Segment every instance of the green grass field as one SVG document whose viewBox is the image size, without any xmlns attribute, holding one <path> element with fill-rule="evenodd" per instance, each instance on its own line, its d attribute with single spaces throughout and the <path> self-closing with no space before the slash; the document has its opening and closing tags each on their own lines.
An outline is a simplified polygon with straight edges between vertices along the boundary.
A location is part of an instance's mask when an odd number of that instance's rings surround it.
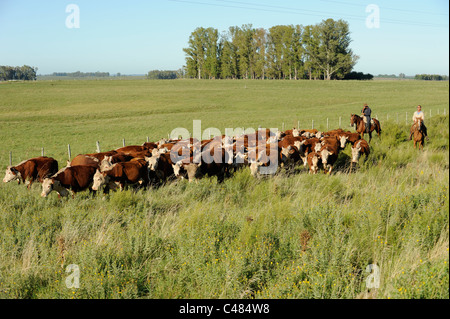
<svg viewBox="0 0 450 319">
<path fill-rule="evenodd" d="M 356 172 L 349 174 L 346 169 L 350 154 L 349 147 L 340 154 L 337 171 L 331 175 L 308 175 L 305 168 L 297 167 L 293 173 L 282 172 L 270 178 L 252 178 L 247 168 L 218 185 L 215 178 L 205 178 L 196 183 L 182 181 L 166 185 L 158 189 L 116 192 L 104 197 L 80 193 L 74 198 L 59 200 L 55 193 L 45 199 L 40 197 L 40 185 L 36 184 L 29 190 L 15 183 L 1 184 L 0 189 L 0 298 L 449 298 L 449 163 L 448 82 L 402 81 L 211 81 L 88 80 L 84 81 L 45 81 L 0 84 L 0 167 L 5 170 L 11 150 L 14 163 L 39 155 L 43 146 L 47 156 L 53 156 L 63 165 L 67 159 L 67 144 L 71 145 L 73 155 L 95 151 L 95 142 L 100 141 L 102 151 L 121 147 L 123 137 L 128 145 L 142 144 L 148 136 L 151 141 L 166 137 L 174 127 L 184 127 L 191 131 L 194 118 L 202 121 L 202 128 L 268 127 L 295 126 L 310 128 L 313 119 L 316 128 L 325 129 L 328 117 L 330 129 L 337 128 L 340 116 L 343 128 L 349 127 L 350 113 L 359 113 L 364 102 L 368 103 L 381 122 L 383 139 L 373 136 L 370 158 Z M 405 123 L 405 111 L 411 117 L 417 103 L 423 106 L 430 138 L 423 152 L 414 150 L 412 142 L 406 140 L 410 128 Z M 65 281 L 68 275 L 65 270 L 70 263 L 80 267 L 80 289 L 67 289 Z M 365 268 L 375 263 L 380 269 L 380 287 L 368 289 L 366 284 L 369 274 Z"/>
</svg>

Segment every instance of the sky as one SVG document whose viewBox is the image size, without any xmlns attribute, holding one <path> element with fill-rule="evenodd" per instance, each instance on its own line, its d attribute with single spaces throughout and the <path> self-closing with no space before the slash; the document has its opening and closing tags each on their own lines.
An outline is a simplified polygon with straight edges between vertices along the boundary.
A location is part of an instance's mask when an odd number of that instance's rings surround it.
<svg viewBox="0 0 450 319">
<path fill-rule="evenodd" d="M 151 70 L 177 70 L 185 64 L 185 56 L 182 49 L 188 46 L 189 35 L 198 27 L 214 27 L 221 33 L 230 27 L 251 24 L 256 28 L 269 28 L 276 25 L 313 25 L 329 18 L 346 20 L 349 24 L 351 41 L 350 47 L 359 59 L 353 70 L 375 75 L 382 74 L 449 74 L 449 0 L 307 0 L 149 0 L 145 1 L 131 0 L 126 1 L 104 0 L 41 0 L 37 1 L 11 0 L 0 0 L 0 65 L 20 66 L 27 65 L 38 67 L 38 74 L 50 74 L 54 72 L 105 72 L 127 74 L 145 74 Z"/>
</svg>

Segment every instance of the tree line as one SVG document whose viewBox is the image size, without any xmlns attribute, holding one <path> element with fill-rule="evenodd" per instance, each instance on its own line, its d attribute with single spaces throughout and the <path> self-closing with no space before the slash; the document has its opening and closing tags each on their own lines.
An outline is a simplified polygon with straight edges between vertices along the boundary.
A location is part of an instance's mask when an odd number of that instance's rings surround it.
<svg viewBox="0 0 450 319">
<path fill-rule="evenodd" d="M 147 79 L 176 79 L 180 77 L 179 73 L 178 71 L 164 70 L 151 70 L 153 71 L 149 71 L 147 75 Z"/>
<path fill-rule="evenodd" d="M 279 25 L 271 27 L 267 30 L 263 28 L 253 28 L 251 24 L 246 24 L 240 27 L 234 26 L 219 34 L 218 29 L 198 27 L 191 34 L 188 41 L 188 47 L 183 49 L 186 56 L 186 64 L 184 68 L 187 77 L 202 79 L 321 79 L 329 80 L 334 79 L 343 79 L 352 69 L 359 57 L 353 53 L 349 46 L 351 42 L 349 27 L 347 21 L 328 19 L 318 24 L 305 26 L 299 25 Z"/>
<path fill-rule="evenodd" d="M 55 76 L 59 76 L 78 77 L 109 77 L 111 73 L 107 72 L 98 72 L 100 71 L 94 72 L 83 72 L 77 71 L 75 72 L 53 72 L 52 75 Z"/>
<path fill-rule="evenodd" d="M 432 74 L 416 74 L 414 78 L 417 80 L 425 80 L 442 81 L 446 81 L 449 79 L 448 76 L 444 75 Z"/>
<path fill-rule="evenodd" d="M 24 66 L 0 66 L 0 81 L 17 80 L 36 80 L 36 73 L 38 69 L 37 67 L 33 67 L 26 65 L 22 65 Z"/>
</svg>

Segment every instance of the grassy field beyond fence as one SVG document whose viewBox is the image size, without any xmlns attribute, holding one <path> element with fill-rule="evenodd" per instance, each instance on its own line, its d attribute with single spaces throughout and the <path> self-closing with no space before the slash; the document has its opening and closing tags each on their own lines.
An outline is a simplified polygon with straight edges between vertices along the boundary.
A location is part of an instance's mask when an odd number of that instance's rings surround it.
<svg viewBox="0 0 450 319">
<path fill-rule="evenodd" d="M 340 154 L 337 171 L 331 175 L 308 175 L 305 167 L 297 167 L 290 173 L 283 171 L 269 178 L 252 178 L 248 170 L 239 171 L 219 185 L 214 178 L 205 178 L 196 183 L 182 181 L 165 185 L 157 189 L 115 192 L 107 196 L 92 196 L 87 192 L 60 201 L 54 193 L 48 198 L 40 198 L 40 185 L 36 184 L 28 191 L 25 186 L 12 183 L 0 185 L 0 298 L 449 298 L 449 149 L 448 82 L 398 81 L 209 81 L 179 80 L 169 81 L 52 81 L 0 84 L 0 166 L 4 170 L 8 164 L 9 150 L 13 155 L 13 163 L 39 155 L 43 146 L 46 155 L 55 157 L 62 167 L 67 159 L 67 144 L 71 145 L 73 155 L 95 151 L 96 141 L 100 141 L 102 152 L 122 146 L 122 138 L 129 145 L 158 140 L 176 127 L 184 127 L 192 132 L 192 120 L 202 120 L 202 128 L 269 127 L 294 126 L 309 127 L 312 119 L 323 130 L 329 117 L 329 129 L 336 128 L 341 116 L 343 128 L 349 128 L 350 113 L 359 113 L 364 102 L 368 103 L 379 118 L 383 130 L 381 138 L 373 136 L 370 156 L 353 174 L 346 170 L 351 153 L 349 147 Z M 404 114 L 414 112 L 416 105 L 421 104 L 426 115 L 432 108 L 432 118 L 426 117 L 430 140 L 426 142 L 424 151 L 413 150 L 412 141 L 406 141 L 410 130 Z M 68 289 L 66 267 L 73 264 L 80 268 L 80 287 Z M 379 288 L 368 288 L 369 264 L 379 270 Z M 397 123 L 395 113 L 404 117 Z"/>
</svg>

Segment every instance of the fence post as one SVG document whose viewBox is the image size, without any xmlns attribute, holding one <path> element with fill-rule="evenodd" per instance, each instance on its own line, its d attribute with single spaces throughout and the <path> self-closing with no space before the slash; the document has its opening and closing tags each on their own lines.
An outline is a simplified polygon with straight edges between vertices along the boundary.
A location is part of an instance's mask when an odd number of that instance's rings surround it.
<svg viewBox="0 0 450 319">
<path fill-rule="evenodd" d="M 312 120 L 312 129 L 314 129 L 314 120 Z"/>
<path fill-rule="evenodd" d="M 444 109 L 444 113 L 443 113 L 445 117 L 446 113 L 446 109 Z"/>
<path fill-rule="evenodd" d="M 12 166 L 12 151 L 10 151 L 9 154 L 9 166 Z"/>
<path fill-rule="evenodd" d="M 327 132 L 329 129 L 329 120 L 327 117 Z"/>
<path fill-rule="evenodd" d="M 97 153 L 100 153 L 101 152 L 100 147 L 99 141 L 96 141 Z"/>
<path fill-rule="evenodd" d="M 68 144 L 68 152 L 69 162 L 71 159 L 71 151 L 70 144 Z"/>
<path fill-rule="evenodd" d="M 123 137 L 122 142 L 124 148 L 125 146 L 125 139 Z"/>
<path fill-rule="evenodd" d="M 297 124 L 297 129 L 299 129 L 300 128 L 299 121 L 298 119 Z"/>
<path fill-rule="evenodd" d="M 284 131 L 284 121 L 282 124 L 282 131 Z"/>
<path fill-rule="evenodd" d="M 146 140 L 148 144 L 149 141 L 149 137 L 147 135 Z"/>
<path fill-rule="evenodd" d="M 44 147 L 42 147 L 41 150 L 41 156 L 44 156 Z"/>
</svg>

